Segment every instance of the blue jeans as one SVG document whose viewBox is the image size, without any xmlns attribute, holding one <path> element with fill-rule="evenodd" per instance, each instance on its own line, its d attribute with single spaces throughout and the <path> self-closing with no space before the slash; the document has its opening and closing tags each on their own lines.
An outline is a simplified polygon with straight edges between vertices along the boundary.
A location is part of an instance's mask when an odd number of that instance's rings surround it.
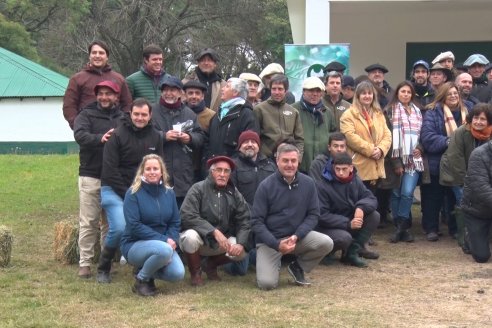
<svg viewBox="0 0 492 328">
<path fill-rule="evenodd" d="M 455 197 L 456 202 L 456 206 L 459 207 L 461 206 L 461 200 L 463 196 L 463 187 L 461 186 L 454 186 L 452 187 L 451 187 Z"/>
<path fill-rule="evenodd" d="M 111 187 L 107 186 L 101 186 L 101 205 L 106 213 L 109 226 L 109 229 L 104 242 L 104 246 L 112 248 L 118 248 L 120 244 L 121 237 L 125 228 L 126 224 L 124 216 L 123 207 L 123 199 L 119 195 L 115 193 Z"/>
<path fill-rule="evenodd" d="M 405 172 L 402 177 L 400 187 L 393 189 L 392 193 L 391 204 L 392 212 L 394 217 L 396 217 L 407 220 L 410 219 L 411 208 L 413 203 L 413 195 L 420 176 L 420 172 L 413 172 L 411 173 Z"/>
<path fill-rule="evenodd" d="M 185 270 L 182 262 L 179 256 L 168 243 L 158 240 L 143 240 L 135 242 L 128 252 L 128 257 L 126 261 L 137 268 L 141 268 L 137 276 L 137 278 L 143 281 L 147 281 L 152 278 L 169 281 L 175 281 L 182 280 L 185 274 Z"/>
<path fill-rule="evenodd" d="M 228 263 L 223 266 L 224 271 L 230 275 L 235 276 L 245 276 L 248 270 L 250 260 L 249 259 L 249 254 L 247 254 L 244 258 L 243 260 L 235 262 Z"/>
</svg>

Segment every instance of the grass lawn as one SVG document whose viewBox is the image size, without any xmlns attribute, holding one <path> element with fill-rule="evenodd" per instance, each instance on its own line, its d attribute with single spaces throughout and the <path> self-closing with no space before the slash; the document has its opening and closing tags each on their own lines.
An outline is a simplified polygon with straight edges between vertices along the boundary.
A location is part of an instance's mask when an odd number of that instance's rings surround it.
<svg viewBox="0 0 492 328">
<path fill-rule="evenodd" d="M 267 292 L 255 288 L 255 276 L 253 271 L 244 277 L 224 277 L 223 282 L 209 283 L 200 288 L 190 287 L 187 276 L 185 281 L 173 284 L 157 281 L 157 285 L 161 292 L 157 297 L 148 299 L 138 297 L 131 292 L 132 279 L 132 267 L 116 265 L 117 270 L 110 285 L 98 285 L 94 280 L 84 281 L 76 278 L 77 265 L 64 265 L 54 260 L 52 249 L 54 225 L 57 221 L 78 216 L 77 174 L 78 170 L 78 157 L 73 155 L 56 156 L 0 155 L 0 223 L 12 229 L 15 239 L 10 267 L 0 269 L 0 327 L 338 327 L 484 327 L 492 325 L 492 263 L 476 264 L 458 248 L 454 240 L 444 235 L 437 243 L 426 242 L 420 230 L 419 211 L 415 209 L 414 231 L 416 242 L 391 244 L 387 241 L 392 228 L 379 230 L 374 238 L 379 244 L 373 248 L 382 254 L 379 260 L 370 262 L 369 268 L 361 269 L 340 265 L 320 266 L 307 275 L 313 282 L 312 287 L 304 288 L 291 285 L 286 270 L 282 267 L 280 287 L 276 290 Z"/>
</svg>

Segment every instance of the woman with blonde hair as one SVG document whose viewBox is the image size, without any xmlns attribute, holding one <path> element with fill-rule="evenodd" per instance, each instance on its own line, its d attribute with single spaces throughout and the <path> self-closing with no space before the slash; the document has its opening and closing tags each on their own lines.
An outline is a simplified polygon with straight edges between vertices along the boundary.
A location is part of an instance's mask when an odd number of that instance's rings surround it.
<svg viewBox="0 0 492 328">
<path fill-rule="evenodd" d="M 121 250 L 127 261 L 137 269 L 133 291 L 142 296 L 153 296 L 157 293 L 153 278 L 168 281 L 183 280 L 185 271 L 182 261 L 176 251 L 180 228 L 180 218 L 174 191 L 170 187 L 167 181 L 169 177 L 161 156 L 153 154 L 144 156 L 137 172 L 135 178 L 124 199 L 124 211 L 126 226 L 121 241 Z"/>
<path fill-rule="evenodd" d="M 451 139 L 457 128 L 466 123 L 466 119 L 469 109 L 462 99 L 458 87 L 452 82 L 446 82 L 439 88 L 435 98 L 427 107 L 428 109 L 423 120 L 421 132 L 421 143 L 428 161 L 430 177 L 430 183 L 421 185 L 422 209 L 422 227 L 427 236 L 427 241 L 437 241 L 439 238 L 439 214 L 444 202 L 444 197 L 454 199 L 451 188 L 442 186 L 439 182 L 440 178 L 440 165 L 441 157 L 447 149 Z M 450 235 L 454 236 L 457 231 L 456 222 L 452 216 L 448 222 L 448 230 Z M 454 206 L 454 202 L 447 202 L 446 209 L 449 210 Z"/>
</svg>

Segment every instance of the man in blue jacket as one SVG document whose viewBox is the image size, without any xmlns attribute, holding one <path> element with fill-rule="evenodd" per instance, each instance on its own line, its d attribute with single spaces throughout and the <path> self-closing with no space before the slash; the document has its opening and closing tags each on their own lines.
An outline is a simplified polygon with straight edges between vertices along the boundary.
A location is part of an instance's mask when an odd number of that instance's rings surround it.
<svg viewBox="0 0 492 328">
<path fill-rule="evenodd" d="M 252 226 L 255 236 L 257 250 L 256 269 L 258 287 L 267 290 L 277 288 L 282 255 L 292 254 L 297 258 L 288 265 L 288 271 L 297 285 L 311 285 L 304 277 L 304 272 L 310 272 L 333 247 L 333 242 L 328 236 L 312 230 L 318 224 L 319 214 L 319 203 L 314 180 L 298 171 L 300 152 L 293 144 L 282 144 L 278 147 L 276 156 L 278 169 L 275 173 L 266 178 L 259 186 L 255 196 L 252 211 Z"/>
</svg>

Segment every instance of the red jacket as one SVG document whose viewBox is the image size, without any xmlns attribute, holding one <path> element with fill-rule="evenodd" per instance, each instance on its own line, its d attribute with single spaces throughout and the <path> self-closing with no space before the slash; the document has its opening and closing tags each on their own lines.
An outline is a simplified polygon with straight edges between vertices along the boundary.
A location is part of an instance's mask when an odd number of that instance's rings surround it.
<svg viewBox="0 0 492 328">
<path fill-rule="evenodd" d="M 131 94 L 124 78 L 121 74 L 113 71 L 109 65 L 107 65 L 101 70 L 95 69 L 88 64 L 85 68 L 71 77 L 66 91 L 64 96 L 63 107 L 63 114 L 73 131 L 74 121 L 79 112 L 88 105 L 96 101 L 96 97 L 94 91 L 94 87 L 100 82 L 106 80 L 110 80 L 118 84 L 121 90 L 119 100 L 121 107 L 124 111 L 129 111 L 132 100 Z"/>
</svg>

